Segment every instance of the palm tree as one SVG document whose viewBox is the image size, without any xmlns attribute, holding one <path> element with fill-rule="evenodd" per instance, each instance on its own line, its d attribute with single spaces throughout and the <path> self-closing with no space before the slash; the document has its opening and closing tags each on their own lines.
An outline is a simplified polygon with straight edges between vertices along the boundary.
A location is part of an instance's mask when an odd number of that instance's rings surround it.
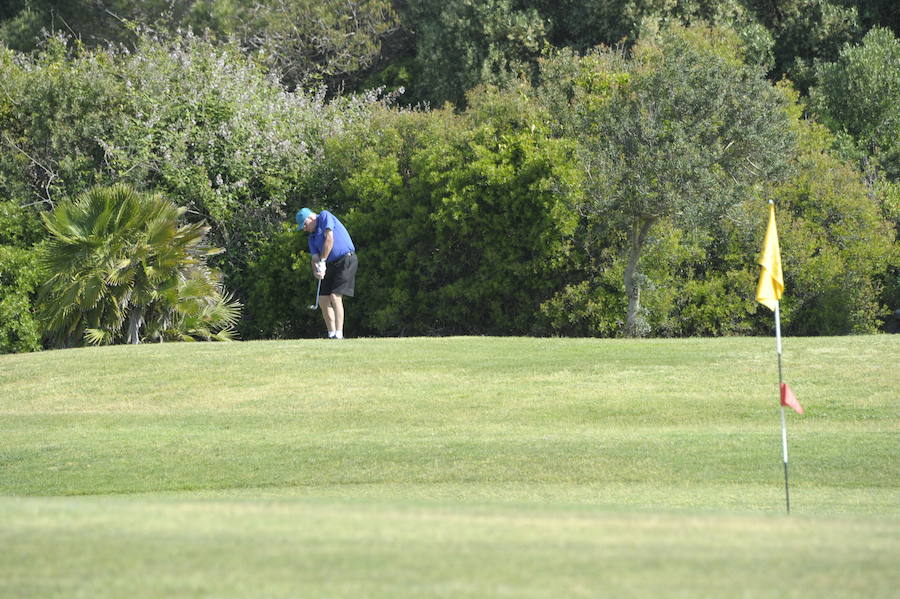
<svg viewBox="0 0 900 599">
<path fill-rule="evenodd" d="M 208 226 L 203 223 L 178 224 L 185 210 L 156 194 L 140 193 L 125 185 L 95 187 L 70 202 L 63 202 L 51 213 L 42 215 L 51 235 L 44 260 L 49 276 L 40 293 L 38 302 L 47 332 L 53 342 L 62 346 L 78 345 L 84 340 L 94 344 L 139 343 L 145 339 L 179 338 L 190 334 L 187 306 L 198 301 L 224 306 L 206 323 L 209 331 L 225 327 L 224 333 L 207 334 L 206 338 L 226 338 L 237 319 L 238 303 L 224 295 L 219 274 L 206 266 L 206 258 L 223 251 L 203 243 Z"/>
</svg>

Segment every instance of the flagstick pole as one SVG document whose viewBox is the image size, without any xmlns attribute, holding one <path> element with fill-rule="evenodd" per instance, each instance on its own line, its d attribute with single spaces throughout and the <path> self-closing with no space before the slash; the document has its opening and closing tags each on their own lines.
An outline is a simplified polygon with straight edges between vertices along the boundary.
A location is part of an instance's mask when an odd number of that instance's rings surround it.
<svg viewBox="0 0 900 599">
<path fill-rule="evenodd" d="M 779 395 L 779 400 L 781 416 L 783 459 L 785 486 L 786 508 L 788 514 L 790 514 L 790 500 L 789 489 L 788 466 L 787 432 L 784 405 L 781 403 Z M 780 302 L 776 300 L 775 305 L 776 352 L 777 356 L 779 384 L 779 394 L 780 394 L 783 381 L 782 370 L 782 351 L 780 321 Z"/>
</svg>

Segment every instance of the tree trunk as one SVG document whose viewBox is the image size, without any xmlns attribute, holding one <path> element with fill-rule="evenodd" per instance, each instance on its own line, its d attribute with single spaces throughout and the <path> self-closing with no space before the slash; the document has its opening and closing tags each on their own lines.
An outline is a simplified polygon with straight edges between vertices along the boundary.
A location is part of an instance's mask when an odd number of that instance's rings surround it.
<svg viewBox="0 0 900 599">
<path fill-rule="evenodd" d="M 132 310 L 129 317 L 127 344 L 137 344 L 141 343 L 140 336 L 140 330 L 144 322 L 143 313 L 139 310 Z"/>
<path fill-rule="evenodd" d="M 638 317 L 640 306 L 640 287 L 636 280 L 636 275 L 638 271 L 638 264 L 643 245 L 650 229 L 655 219 L 643 219 L 634 225 L 630 241 L 630 245 L 628 261 L 624 275 L 625 290 L 628 301 L 626 324 L 626 335 L 630 337 L 637 337 L 641 335 L 641 329 Z"/>
</svg>

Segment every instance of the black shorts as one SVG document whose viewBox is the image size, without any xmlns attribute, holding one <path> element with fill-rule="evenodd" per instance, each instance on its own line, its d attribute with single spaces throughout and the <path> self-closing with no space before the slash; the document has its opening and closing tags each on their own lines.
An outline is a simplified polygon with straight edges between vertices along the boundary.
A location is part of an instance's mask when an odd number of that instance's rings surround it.
<svg viewBox="0 0 900 599">
<path fill-rule="evenodd" d="M 319 295 L 325 295 L 338 294 L 342 296 L 354 297 L 355 279 L 358 263 L 358 259 L 355 252 L 351 252 L 334 261 L 326 264 L 326 273 L 321 285 Z"/>
</svg>

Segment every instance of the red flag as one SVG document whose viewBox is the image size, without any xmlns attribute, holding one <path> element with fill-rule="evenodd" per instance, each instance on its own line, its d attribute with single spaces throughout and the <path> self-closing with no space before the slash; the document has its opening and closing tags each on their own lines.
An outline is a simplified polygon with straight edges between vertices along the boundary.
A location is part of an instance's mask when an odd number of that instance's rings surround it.
<svg viewBox="0 0 900 599">
<path fill-rule="evenodd" d="M 803 414 L 804 411 L 790 387 L 785 383 L 782 382 L 780 387 L 781 401 L 781 405 L 790 407 L 799 414 Z"/>
</svg>

